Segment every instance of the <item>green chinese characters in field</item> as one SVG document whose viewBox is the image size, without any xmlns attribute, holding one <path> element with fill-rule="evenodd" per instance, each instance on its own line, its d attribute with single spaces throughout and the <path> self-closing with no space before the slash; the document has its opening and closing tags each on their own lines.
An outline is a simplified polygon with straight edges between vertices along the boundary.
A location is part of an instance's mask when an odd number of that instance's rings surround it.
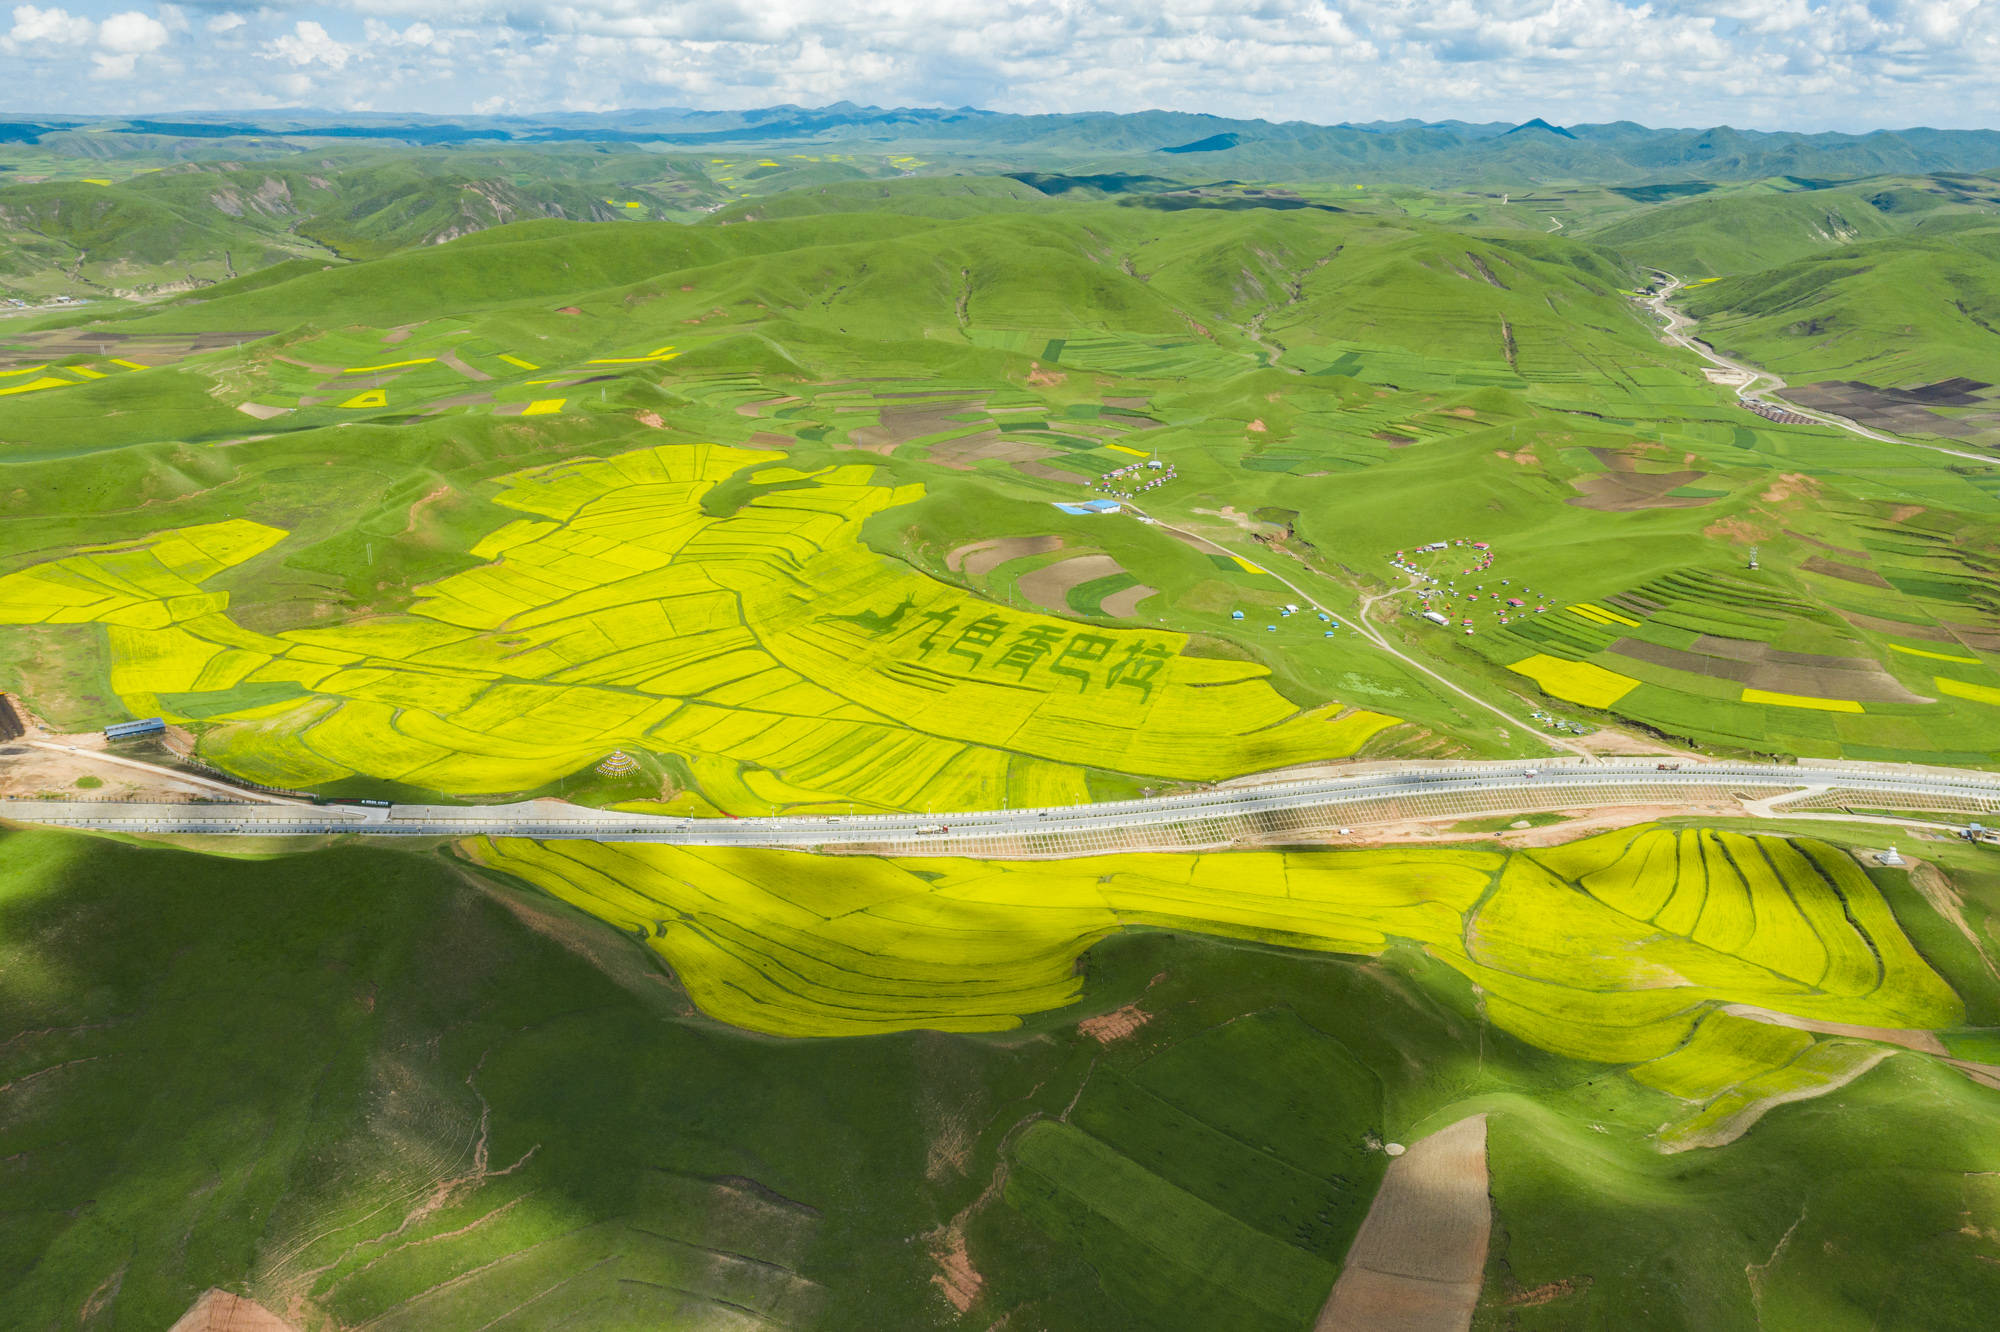
<svg viewBox="0 0 2000 1332">
<path fill-rule="evenodd" d="M 210 761 L 265 784 L 299 787 L 365 776 L 463 796 L 533 789 L 624 747 L 681 756 L 710 801 L 727 810 L 963 807 L 1087 800 L 1089 769 L 1202 781 L 1352 753 L 1394 718 L 1331 707 L 1302 712 L 1273 689 L 1262 666 L 1188 656 L 1183 634 L 1092 627 L 996 607 L 863 546 L 863 520 L 920 492 L 875 484 L 872 466 L 838 466 L 803 475 L 769 453 L 685 444 L 567 461 L 507 476 L 498 503 L 532 515 L 504 525 L 472 549 L 486 563 L 423 588 L 410 613 L 274 634 L 248 631 L 226 615 L 227 595 L 201 591 L 202 581 L 279 543 L 282 531 L 242 520 L 88 552 L 0 579 L 0 620 L 16 623 L 100 622 L 109 626 L 113 687 L 135 713 L 218 724 L 202 745 Z M 726 517 L 703 512 L 705 495 L 750 468 L 753 495 Z"/>
</svg>

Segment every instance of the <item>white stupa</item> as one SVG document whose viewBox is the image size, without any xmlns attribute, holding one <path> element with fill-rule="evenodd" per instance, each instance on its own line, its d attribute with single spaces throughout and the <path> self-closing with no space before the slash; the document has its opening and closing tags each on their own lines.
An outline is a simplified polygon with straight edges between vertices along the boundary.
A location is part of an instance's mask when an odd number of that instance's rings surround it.
<svg viewBox="0 0 2000 1332">
<path fill-rule="evenodd" d="M 1902 866 L 1905 862 L 1893 845 L 1877 856 L 1878 863 L 1884 866 Z"/>
</svg>

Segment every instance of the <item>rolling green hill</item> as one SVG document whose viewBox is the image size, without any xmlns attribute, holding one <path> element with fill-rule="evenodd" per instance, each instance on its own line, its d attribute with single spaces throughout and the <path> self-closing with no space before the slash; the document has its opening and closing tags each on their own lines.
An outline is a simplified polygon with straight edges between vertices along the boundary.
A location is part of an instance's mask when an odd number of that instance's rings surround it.
<svg viewBox="0 0 2000 1332">
<path fill-rule="evenodd" d="M 1697 288 L 1685 301 L 1689 312 L 1702 319 L 1710 338 L 1794 379 L 1854 379 L 1883 386 L 1916 386 L 1961 375 L 1989 382 L 2000 351 L 2000 218 L 1990 228 L 1880 240 L 1734 277 Z"/>
<path fill-rule="evenodd" d="M 1881 177 L 1822 187 L 1794 180 L 1777 180 L 1663 204 L 1591 232 L 1591 238 L 1639 263 L 1690 279 L 1750 273 L 1905 232 L 1923 235 L 1993 226 L 2000 209 L 2000 184 L 1986 177 Z"/>
<path fill-rule="evenodd" d="M 0 688 L 67 741 L 0 746 L 0 787 L 23 798 L 151 792 L 150 761 L 341 799 L 559 799 L 709 818 L 957 810 L 1119 800 L 1352 760 L 1542 760 L 1559 744 L 1607 752 L 2000 766 L 2000 468 L 1751 411 L 1637 299 L 1650 263 L 1674 268 L 1703 334 L 1791 377 L 1967 388 L 1877 397 L 1894 430 L 2000 444 L 1987 367 L 2000 363 L 2000 243 L 1988 177 L 1882 174 L 1978 157 L 1981 136 L 1771 136 L 1530 125 L 1271 126 L 1177 115 L 1048 117 L 793 109 L 499 124 L 367 116 L 50 125 L 17 151 L 40 168 L 94 139 L 93 177 L 0 187 L 21 291 L 196 280 L 201 286 L 0 322 Z M 1576 811 L 1459 815 L 1429 804 L 1381 848 L 1271 826 L 1258 849 L 1002 859 L 841 857 L 579 842 L 185 844 L 0 829 L 0 1325 L 163 1328 L 211 1286 L 257 1298 L 303 1331 L 533 1327 L 1285 1332 L 1313 1325 L 1402 1146 L 1483 1114 L 1487 1181 L 1452 1218 L 1419 1215 L 1401 1252 L 1490 1217 L 1473 1325 L 1481 1330 L 1985 1327 L 2000 1287 L 1999 874 L 1992 849 L 1907 825 L 1736 819 L 1605 831 Z M 1565 184 L 1357 188 L 1337 171 L 1572 174 Z M 1868 180 L 1730 179 L 1772 159 L 1872 165 Z M 75 733 L 154 715 L 174 733 L 103 757 Z M 312 155 L 200 157 L 269 131 L 314 139 Z M 1320 179 L 1234 176 L 1313 158 Z"/>
</svg>

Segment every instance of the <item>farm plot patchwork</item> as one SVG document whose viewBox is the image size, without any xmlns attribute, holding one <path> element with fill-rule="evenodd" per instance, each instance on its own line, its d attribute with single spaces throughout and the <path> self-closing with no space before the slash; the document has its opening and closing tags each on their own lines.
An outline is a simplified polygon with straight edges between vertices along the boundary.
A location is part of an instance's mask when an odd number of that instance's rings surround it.
<svg viewBox="0 0 2000 1332">
<path fill-rule="evenodd" d="M 1621 593 L 1514 622 L 1469 647 L 1536 681 L 1543 693 L 1576 705 L 1597 707 L 1673 736 L 1818 757 L 1989 762 L 2000 749 L 2000 720 L 1966 705 L 2000 685 L 1934 676 L 1941 661 L 1958 668 L 1993 669 L 1968 652 L 1910 646 L 1895 637 L 1958 645 L 1966 634 L 1824 605 L 1776 584 L 1692 569 L 1664 576 Z M 1801 566 L 1810 573 L 1821 556 Z M 1794 643 L 1816 650 L 1787 650 Z"/>
<path fill-rule="evenodd" d="M 1331 706 L 1302 711 L 1271 688 L 1263 666 L 1189 656 L 1183 634 L 1090 626 L 998 607 L 866 549 L 859 528 L 871 514 L 918 497 L 919 488 L 876 485 L 867 465 L 798 473 L 769 453 L 683 444 L 542 466 L 507 477 L 498 503 L 525 513 L 473 547 L 485 564 L 424 587 L 410 614 L 276 634 L 250 632 L 226 616 L 227 594 L 201 591 L 203 580 L 276 544 L 284 533 L 243 520 L 85 552 L 0 579 L 0 623 L 105 623 L 111 641 L 111 685 L 135 714 L 222 724 L 203 738 L 208 759 L 251 780 L 296 787 L 364 776 L 457 795 L 530 790 L 626 747 L 682 756 L 709 798 L 725 809 L 966 808 L 1008 798 L 1030 804 L 1087 800 L 1090 769 L 1176 779 L 1209 779 L 1349 754 L 1395 719 Z M 748 468 L 753 495 L 732 514 L 711 518 L 702 505 L 716 484 Z"/>
<path fill-rule="evenodd" d="M 704 1012 L 752 1030 L 800 1037 L 909 1030 L 998 1031 L 1080 996 L 1079 955 L 1112 932 L 1150 926 L 1334 953 L 1377 955 L 1394 939 L 1415 942 L 1480 986 L 1490 1021 L 1531 1044 L 1569 1057 L 1632 1067 L 1634 1076 L 1689 1103 L 1667 1142 L 1708 1135 L 1722 1119 L 1747 1126 L 1758 1087 L 1812 1086 L 1845 1068 L 1843 1047 L 1720 1012 L 1731 1003 L 1814 1021 L 1903 1029 L 1948 1027 L 1963 1015 L 1959 1001 L 1910 944 L 1877 889 L 1844 853 L 1819 842 L 1640 826 L 1541 851 L 1385 850 L 1107 856 L 1052 862 L 829 860 L 793 853 L 506 839 L 471 844 L 475 860 L 528 881 L 642 938 L 668 961 Z"/>
<path fill-rule="evenodd" d="M 551 390 L 606 381 L 663 365 L 680 354 L 671 346 L 632 356 L 563 357 L 553 369 L 518 355 L 457 320 L 440 320 L 416 329 L 379 330 L 354 328 L 325 332 L 275 352 L 257 353 L 241 372 L 225 372 L 245 398 L 238 409 L 260 419 L 306 412 L 305 426 L 315 423 L 321 413 L 328 422 L 344 413 L 371 412 L 399 417 L 478 409 L 501 415 L 536 415 L 560 410 L 566 400 Z"/>
</svg>

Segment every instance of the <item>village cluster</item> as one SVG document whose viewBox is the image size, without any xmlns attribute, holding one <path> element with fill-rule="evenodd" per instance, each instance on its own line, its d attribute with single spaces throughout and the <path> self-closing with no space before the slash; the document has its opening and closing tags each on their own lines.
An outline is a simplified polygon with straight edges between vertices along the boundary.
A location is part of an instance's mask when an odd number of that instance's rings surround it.
<svg viewBox="0 0 2000 1332">
<path fill-rule="evenodd" d="M 1093 487 L 1100 491 L 1126 498 L 1148 491 L 1177 478 L 1177 470 L 1170 464 L 1154 458 L 1122 467 L 1101 475 Z"/>
<path fill-rule="evenodd" d="M 1329 627 L 1323 633 L 1324 638 L 1333 638 L 1341 625 L 1326 612 L 1318 611 L 1318 619 Z M 1289 603 L 1280 607 L 1278 612 L 1280 619 L 1286 619 L 1301 613 L 1301 608 L 1296 604 Z M 1231 612 L 1232 621 L 1242 621 L 1246 619 L 1246 613 L 1240 609 Z M 1277 632 L 1278 625 L 1274 624 L 1267 624 L 1267 632 Z"/>
<path fill-rule="evenodd" d="M 1498 579 L 1498 590 L 1490 590 L 1480 581 L 1461 591 L 1458 578 L 1475 579 L 1493 567 L 1494 555 L 1489 543 L 1463 538 L 1457 540 L 1432 542 L 1410 551 L 1395 551 L 1389 558 L 1395 568 L 1417 580 L 1417 605 L 1413 613 L 1440 627 L 1451 627 L 1454 613 L 1467 636 L 1477 632 L 1472 612 L 1480 602 L 1500 603 L 1485 607 L 1503 627 L 1515 617 L 1545 613 L 1551 608 L 1528 587 L 1512 588 L 1510 579 Z M 1467 552 L 1466 563 L 1457 576 L 1435 572 L 1414 562 L 1416 557 L 1448 553 L 1461 548 Z M 1474 605 L 1455 605 L 1462 601 Z"/>
</svg>

